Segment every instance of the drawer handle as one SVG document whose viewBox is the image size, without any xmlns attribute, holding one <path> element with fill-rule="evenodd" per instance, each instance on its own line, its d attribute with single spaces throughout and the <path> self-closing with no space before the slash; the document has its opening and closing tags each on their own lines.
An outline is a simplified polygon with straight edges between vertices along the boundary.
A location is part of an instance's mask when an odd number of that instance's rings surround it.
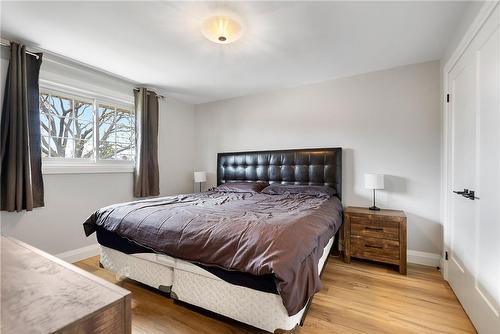
<svg viewBox="0 0 500 334">
<path fill-rule="evenodd" d="M 383 228 L 366 227 L 365 228 L 366 230 L 381 231 L 383 231 Z"/>
<path fill-rule="evenodd" d="M 365 243 L 365 247 L 370 248 L 382 249 L 384 247 L 382 246 L 372 245 L 366 244 Z"/>
</svg>

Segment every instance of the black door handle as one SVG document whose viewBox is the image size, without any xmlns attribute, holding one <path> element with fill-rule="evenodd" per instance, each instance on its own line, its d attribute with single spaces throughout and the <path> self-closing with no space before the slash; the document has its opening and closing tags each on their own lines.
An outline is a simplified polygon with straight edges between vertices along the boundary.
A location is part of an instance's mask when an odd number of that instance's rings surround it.
<svg viewBox="0 0 500 334">
<path fill-rule="evenodd" d="M 464 188 L 464 190 L 462 191 L 452 191 L 455 193 L 460 195 L 465 196 L 469 193 L 469 190 Z"/>
<path fill-rule="evenodd" d="M 475 196 L 475 191 L 466 189 L 462 190 L 464 191 L 452 191 L 455 193 L 471 200 L 479 199 L 479 198 Z"/>
<path fill-rule="evenodd" d="M 475 191 L 469 191 L 468 194 L 464 194 L 463 196 L 471 200 L 479 199 L 479 198 L 475 196 Z"/>
</svg>

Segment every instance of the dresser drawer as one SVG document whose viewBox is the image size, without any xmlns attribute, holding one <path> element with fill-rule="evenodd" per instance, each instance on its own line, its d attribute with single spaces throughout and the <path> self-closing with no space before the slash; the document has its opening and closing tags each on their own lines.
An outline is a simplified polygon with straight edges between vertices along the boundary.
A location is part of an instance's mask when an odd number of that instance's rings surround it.
<svg viewBox="0 0 500 334">
<path fill-rule="evenodd" d="M 400 256 L 400 244 L 398 241 L 385 239 L 356 236 L 352 235 L 350 239 L 351 245 L 351 252 L 352 256 L 362 258 L 385 262 L 389 263 L 398 264 Z"/>
<path fill-rule="evenodd" d="M 351 218 L 351 235 L 362 236 L 385 239 L 394 240 L 399 240 L 399 223 L 391 221 L 376 220 L 372 220 L 359 218 Z"/>
</svg>

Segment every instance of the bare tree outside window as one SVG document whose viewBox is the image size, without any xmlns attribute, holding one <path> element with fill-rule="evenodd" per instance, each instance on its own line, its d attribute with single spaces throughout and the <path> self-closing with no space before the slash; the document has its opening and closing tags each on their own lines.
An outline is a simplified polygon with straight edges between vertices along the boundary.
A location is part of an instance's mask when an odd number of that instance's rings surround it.
<svg viewBox="0 0 500 334">
<path fill-rule="evenodd" d="M 42 156 L 48 157 L 87 159 L 122 160 L 133 160 L 135 152 L 135 121 L 133 112 L 129 110 L 106 105 L 98 104 L 94 100 L 77 99 L 51 94 L 40 94 Z M 98 137 L 98 150 L 95 149 L 95 130 Z"/>
<path fill-rule="evenodd" d="M 98 107 L 99 123 L 99 159 L 133 160 L 135 149 L 135 123 L 134 114 L 128 110 L 113 107 L 105 105 L 99 105 Z"/>
</svg>

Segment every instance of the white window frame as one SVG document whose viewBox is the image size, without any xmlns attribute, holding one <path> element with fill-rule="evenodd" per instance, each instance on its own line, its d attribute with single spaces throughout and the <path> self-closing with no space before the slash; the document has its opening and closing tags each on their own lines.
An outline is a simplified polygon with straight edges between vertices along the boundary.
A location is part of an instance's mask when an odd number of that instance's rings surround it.
<svg viewBox="0 0 500 334">
<path fill-rule="evenodd" d="M 70 174 L 74 173 L 78 174 L 95 173 L 133 173 L 135 166 L 135 161 L 109 160 L 99 159 L 98 144 L 98 139 L 97 119 L 98 105 L 102 104 L 129 110 L 134 110 L 133 98 L 127 99 L 128 98 L 109 96 L 104 94 L 55 83 L 44 80 L 40 80 L 40 85 L 39 94 L 51 94 L 78 100 L 85 102 L 92 102 L 94 110 L 94 129 L 93 133 L 94 155 L 93 159 L 53 157 L 42 157 L 42 174 Z"/>
</svg>

